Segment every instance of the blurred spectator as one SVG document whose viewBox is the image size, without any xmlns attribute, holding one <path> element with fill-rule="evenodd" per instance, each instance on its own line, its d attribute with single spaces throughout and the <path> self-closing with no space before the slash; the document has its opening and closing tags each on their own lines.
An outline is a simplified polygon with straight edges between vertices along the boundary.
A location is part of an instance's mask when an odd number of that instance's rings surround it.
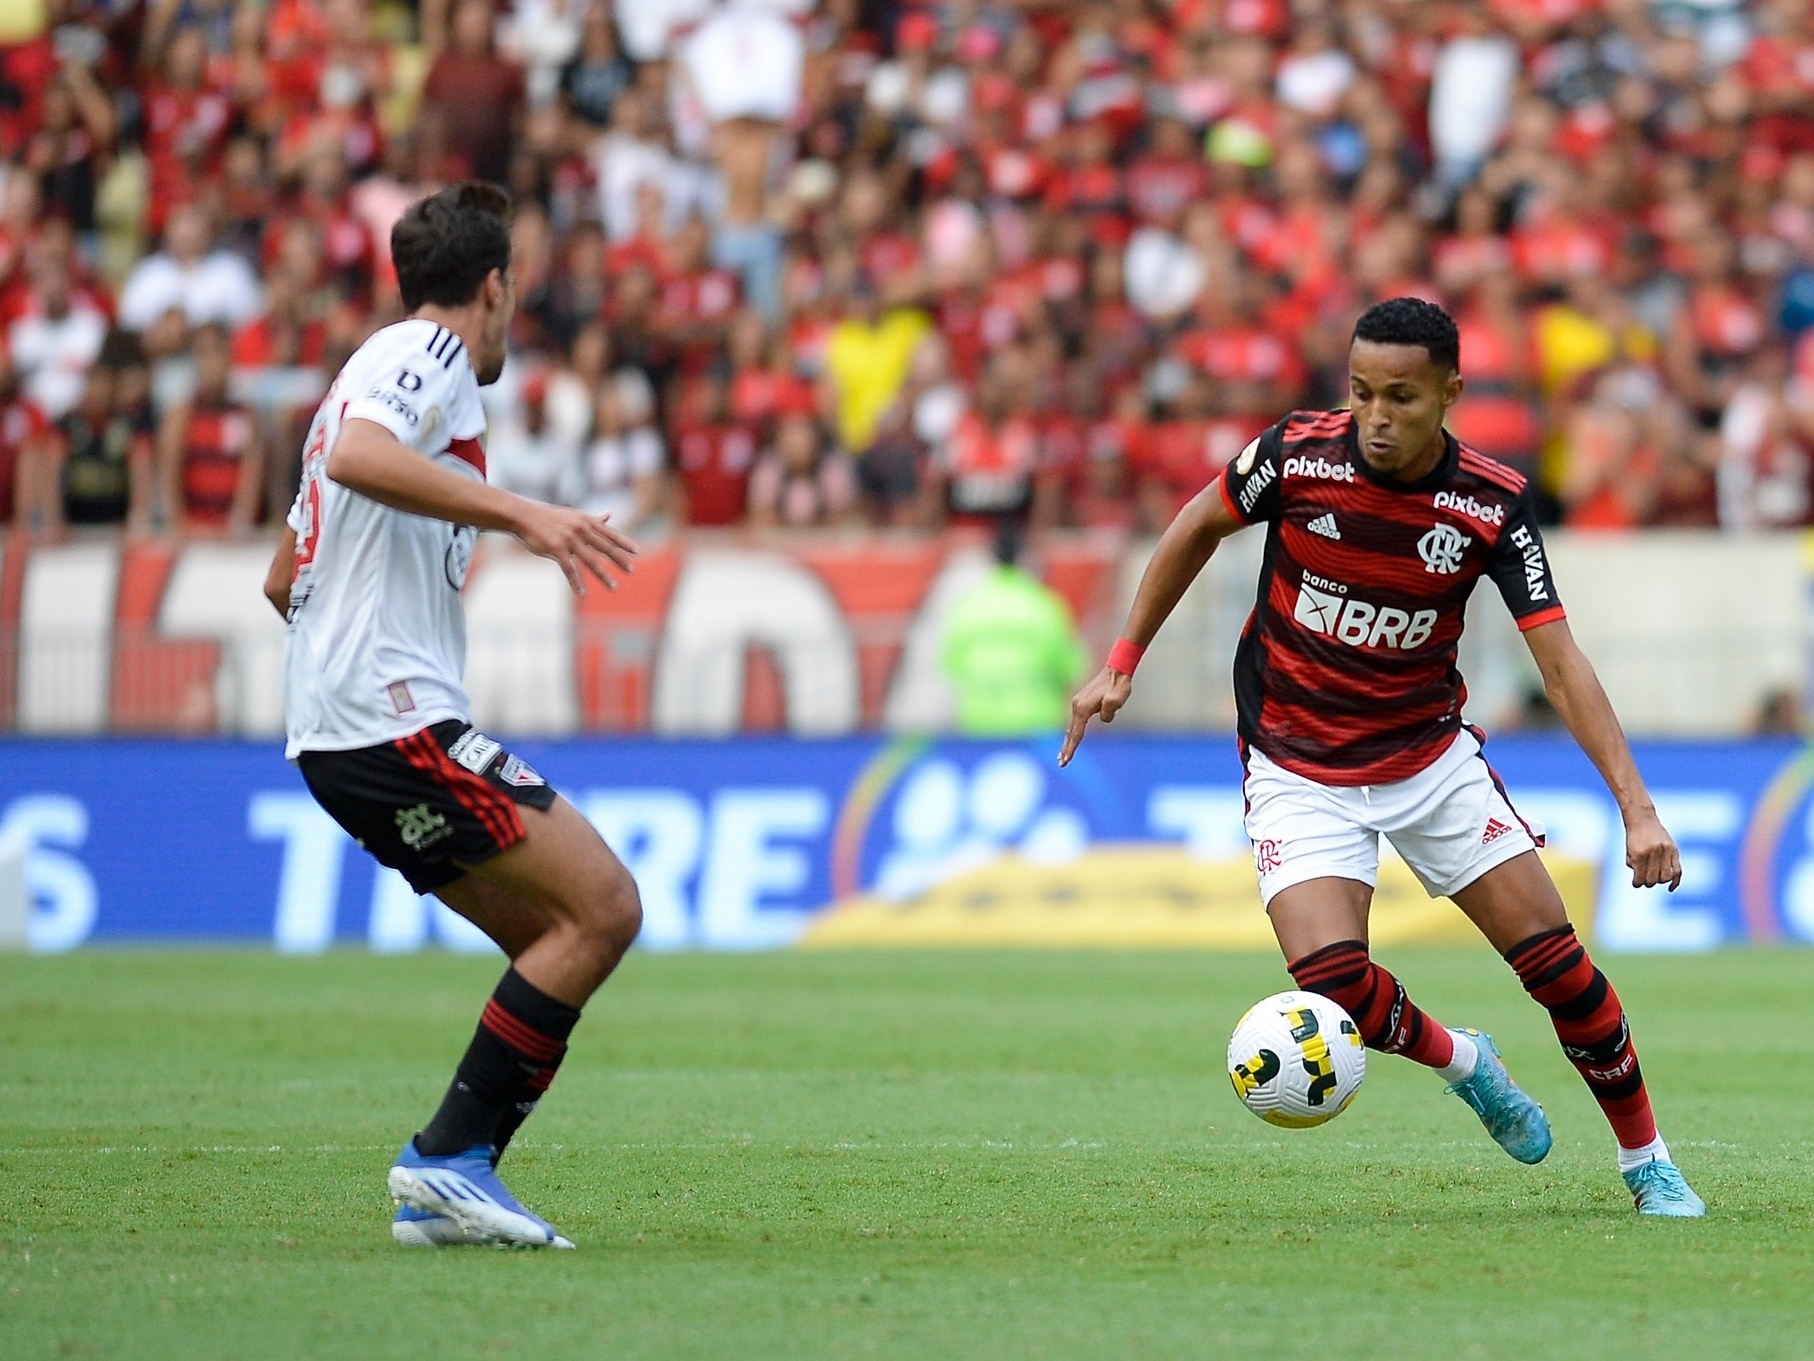
<svg viewBox="0 0 1814 1361">
<path fill-rule="evenodd" d="M 1456 187 L 1473 179 L 1494 146 L 1508 116 L 1519 67 L 1519 48 L 1510 36 L 1495 29 L 1487 6 L 1463 2 L 1447 8 L 1456 30 L 1436 57 L 1429 97 L 1429 130 L 1440 182 Z"/>
<path fill-rule="evenodd" d="M 873 441 L 881 417 L 897 397 L 905 381 L 914 352 L 930 323 L 918 308 L 884 307 L 873 282 L 863 276 L 851 281 L 845 300 L 844 317 L 832 330 L 826 344 L 825 365 L 834 400 L 837 430 L 845 448 L 861 452 Z"/>
<path fill-rule="evenodd" d="M 36 466 L 22 488 L 32 499 L 19 508 L 19 519 L 28 530 L 54 539 L 61 536 L 66 526 L 123 526 L 133 533 L 148 533 L 152 527 L 155 439 L 145 393 L 148 385 L 142 352 L 130 334 L 115 332 L 85 376 L 77 405 L 57 419 L 29 456 Z"/>
<path fill-rule="evenodd" d="M 941 669 L 957 692 L 957 728 L 967 736 L 1016 737 L 1058 731 L 1067 721 L 1071 689 L 1085 675 L 1089 660 L 1063 599 L 1018 565 L 1022 537 L 1011 521 L 1004 521 L 995 534 L 995 569 L 954 603 L 944 621 L 940 658 Z"/>
<path fill-rule="evenodd" d="M 1032 510 L 1035 477 L 1043 461 L 1042 434 L 1033 414 L 1034 359 L 1025 347 L 1012 347 L 992 355 L 978 388 L 974 406 L 961 412 L 949 436 L 934 450 L 933 467 L 943 493 L 944 509 L 954 523 L 984 526 L 999 523 L 1003 517 L 1025 519 Z"/>
<path fill-rule="evenodd" d="M 28 254 L 28 283 L 7 331 L 7 348 L 24 392 L 47 418 L 57 421 L 75 406 L 84 388 L 84 375 L 99 355 L 109 326 L 106 313 L 92 294 L 77 288 L 74 276 L 74 247 L 66 232 L 45 232 Z"/>
<path fill-rule="evenodd" d="M 828 445 L 816 420 L 808 414 L 795 412 L 781 416 L 773 446 L 761 455 L 750 475 L 748 521 L 755 527 L 811 528 L 848 522 L 859 509 L 857 482 L 846 455 Z"/>
<path fill-rule="evenodd" d="M 235 328 L 254 317 L 261 309 L 261 291 L 256 277 L 242 257 L 211 245 L 211 227 L 205 210 L 198 205 L 186 205 L 171 212 L 165 231 L 163 250 L 140 261 L 128 278 L 121 295 L 119 323 L 128 329 L 144 333 L 169 311 L 179 311 L 192 326 L 215 321 Z"/>
<path fill-rule="evenodd" d="M 487 445 L 487 479 L 494 484 L 540 502 L 571 504 L 579 494 L 581 442 L 567 431 L 555 427 L 548 417 L 548 375 L 538 372 L 523 380 L 518 398 L 502 415 L 490 421 Z"/>
<path fill-rule="evenodd" d="M 599 386 L 592 434 L 581 459 L 578 484 L 570 500 L 593 514 L 610 516 L 617 528 L 629 533 L 646 533 L 670 514 L 665 444 L 654 423 L 654 395 L 645 377 L 635 370 L 619 369 Z"/>
<path fill-rule="evenodd" d="M 264 483 L 263 452 L 252 412 L 229 396 L 230 344 L 226 328 L 211 322 L 197 329 L 191 341 L 195 371 L 192 396 L 170 407 L 159 426 L 157 451 L 161 501 L 167 526 L 182 534 L 225 532 L 235 536 L 251 529 L 262 508 Z"/>
<path fill-rule="evenodd" d="M 581 24 L 579 50 L 560 74 L 560 87 L 573 114 L 586 124 L 598 128 L 608 126 L 615 101 L 631 84 L 634 78 L 633 67 L 621 50 L 611 9 L 606 4 L 587 5 Z"/>
<path fill-rule="evenodd" d="M 29 528 L 25 509 L 35 498 L 27 484 L 40 472 L 31 463 L 48 429 L 43 413 L 20 392 L 16 375 L 9 364 L 0 364 L 0 527 Z"/>
<path fill-rule="evenodd" d="M 436 57 L 423 86 L 423 104 L 442 121 L 450 148 L 470 175 L 503 185 L 526 96 L 523 71 L 494 50 L 494 11 L 490 0 L 459 0 L 453 10 L 448 48 Z"/>
<path fill-rule="evenodd" d="M 675 462 L 680 482 L 682 517 L 689 524 L 703 526 L 734 525 L 742 520 L 749 501 L 749 482 L 758 451 L 759 431 L 755 423 L 732 418 L 725 382 L 716 378 L 705 383 L 696 402 L 697 410 L 681 418 L 676 431 Z"/>
</svg>

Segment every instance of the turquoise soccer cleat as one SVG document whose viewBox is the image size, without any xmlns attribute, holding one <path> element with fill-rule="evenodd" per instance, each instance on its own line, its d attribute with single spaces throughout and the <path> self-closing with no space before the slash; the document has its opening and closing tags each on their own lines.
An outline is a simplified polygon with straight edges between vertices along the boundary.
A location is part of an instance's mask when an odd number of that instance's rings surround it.
<svg viewBox="0 0 1814 1361">
<path fill-rule="evenodd" d="M 1490 1036 L 1469 1028 L 1454 1032 L 1468 1037 L 1479 1052 L 1475 1072 L 1463 1081 L 1452 1084 L 1445 1089 L 1461 1098 L 1476 1114 L 1493 1139 L 1513 1158 L 1525 1164 L 1538 1164 L 1549 1152 L 1553 1143 L 1549 1122 L 1541 1107 L 1512 1081 Z"/>
<path fill-rule="evenodd" d="M 431 1157 L 419 1153 L 413 1139 L 401 1151 L 386 1180 L 391 1196 L 399 1203 L 432 1216 L 444 1216 L 465 1233 L 465 1241 L 513 1246 L 572 1249 L 573 1243 L 558 1234 L 551 1225 L 522 1206 L 498 1178 L 493 1163 L 495 1154 L 490 1145 L 477 1145 L 453 1156 Z M 402 1241 L 395 1223 L 392 1235 Z"/>
<path fill-rule="evenodd" d="M 1690 1188 L 1678 1167 L 1671 1162 L 1655 1158 L 1621 1174 L 1634 1199 L 1635 1206 L 1641 1215 L 1672 1217 L 1700 1217 L 1706 1214 L 1706 1204 Z"/>
</svg>

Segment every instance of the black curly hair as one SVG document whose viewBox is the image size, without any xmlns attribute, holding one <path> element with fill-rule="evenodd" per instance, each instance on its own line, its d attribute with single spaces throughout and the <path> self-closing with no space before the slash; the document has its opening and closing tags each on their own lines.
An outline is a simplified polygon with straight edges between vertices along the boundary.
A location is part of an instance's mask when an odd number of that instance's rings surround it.
<svg viewBox="0 0 1814 1361">
<path fill-rule="evenodd" d="M 1356 322 L 1352 340 L 1393 345 L 1418 346 L 1424 348 L 1436 366 L 1458 372 L 1460 345 L 1456 322 L 1442 307 L 1419 298 L 1406 296 L 1384 300 L 1367 308 Z"/>
<path fill-rule="evenodd" d="M 411 312 L 426 304 L 455 307 L 471 302 L 490 271 L 508 269 L 511 253 L 510 225 L 511 201 L 504 192 L 491 184 L 474 181 L 447 187 L 412 204 L 391 230 L 391 248 L 404 308 Z"/>
</svg>

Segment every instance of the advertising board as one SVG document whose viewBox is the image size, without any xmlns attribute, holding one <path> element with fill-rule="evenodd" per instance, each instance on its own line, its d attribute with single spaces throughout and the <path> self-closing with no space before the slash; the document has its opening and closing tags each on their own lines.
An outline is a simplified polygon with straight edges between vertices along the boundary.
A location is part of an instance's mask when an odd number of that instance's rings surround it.
<svg viewBox="0 0 1814 1361">
<path fill-rule="evenodd" d="M 1055 738 L 1006 744 L 906 738 L 568 739 L 512 743 L 590 818 L 636 874 L 645 907 L 644 949 L 944 945 L 1268 947 L 1241 817 L 1240 765 L 1231 739 L 1095 733 L 1068 770 L 1055 767 Z M 274 744 L 230 741 L 13 739 L 0 744 L 0 863 L 22 864 L 31 948 L 48 951 L 104 942 L 245 941 L 303 953 L 351 943 L 382 950 L 490 948 L 470 926 L 373 865 L 317 807 Z M 1523 815 L 1548 827 L 1550 864 L 1572 909 L 1605 950 L 1694 951 L 1730 943 L 1814 940 L 1814 751 L 1789 741 L 1639 744 L 1638 754 L 1663 816 L 1682 846 L 1685 876 L 1679 893 L 1630 889 L 1617 811 L 1584 756 L 1559 736 L 1495 738 L 1487 750 Z M 1470 930 L 1450 905 L 1428 900 L 1388 849 L 1373 917 L 1377 942 L 1466 939 Z"/>
</svg>

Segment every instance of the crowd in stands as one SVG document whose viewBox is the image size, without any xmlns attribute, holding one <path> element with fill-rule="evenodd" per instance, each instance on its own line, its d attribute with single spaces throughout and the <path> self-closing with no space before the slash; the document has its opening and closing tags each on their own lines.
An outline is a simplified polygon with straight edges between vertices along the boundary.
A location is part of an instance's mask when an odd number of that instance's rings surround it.
<svg viewBox="0 0 1814 1361">
<path fill-rule="evenodd" d="M 415 195 L 472 176 L 511 190 L 520 309 L 505 377 L 489 391 L 491 477 L 525 494 L 591 507 L 647 537 L 688 525 L 935 527 L 968 522 L 1154 530 L 1284 410 L 1343 402 L 1348 328 L 1369 301 L 1409 292 L 1439 300 L 1459 317 L 1468 394 L 1451 415 L 1456 434 L 1535 478 L 1547 519 L 1587 528 L 1796 526 L 1814 521 L 1814 0 L 615 0 L 423 0 L 411 7 L 374 0 L 39 0 L 0 14 L 0 518 L 38 536 L 109 523 L 141 533 L 238 534 L 281 520 L 296 486 L 302 430 L 344 356 L 401 311 L 387 254 L 388 230 Z"/>
</svg>

